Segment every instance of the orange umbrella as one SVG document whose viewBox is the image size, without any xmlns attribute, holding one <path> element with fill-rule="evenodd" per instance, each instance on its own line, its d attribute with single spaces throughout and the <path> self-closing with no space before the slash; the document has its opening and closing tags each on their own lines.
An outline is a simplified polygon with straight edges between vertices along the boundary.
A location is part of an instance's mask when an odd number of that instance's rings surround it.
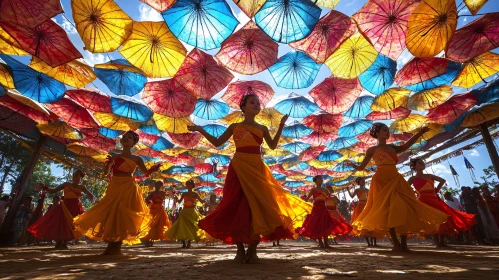
<svg viewBox="0 0 499 280">
<path fill-rule="evenodd" d="M 412 114 L 407 117 L 408 118 L 400 119 L 399 119 L 391 123 L 389 127 L 391 133 L 398 134 L 399 134 L 406 132 L 410 132 L 415 130 L 423 126 L 428 119 L 424 116 L 417 114 Z"/>
<path fill-rule="evenodd" d="M 465 62 L 461 71 L 452 83 L 452 85 L 461 87 L 466 88 L 470 88 L 479 83 L 486 80 L 485 78 L 489 77 L 499 72 L 499 54 L 494 53 L 490 52 L 487 52 L 474 58 L 467 62 Z"/>
</svg>

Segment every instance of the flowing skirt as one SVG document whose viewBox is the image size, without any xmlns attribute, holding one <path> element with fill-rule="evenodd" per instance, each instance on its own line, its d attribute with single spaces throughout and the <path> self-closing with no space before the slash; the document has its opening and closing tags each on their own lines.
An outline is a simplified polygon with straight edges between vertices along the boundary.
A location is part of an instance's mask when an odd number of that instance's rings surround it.
<svg viewBox="0 0 499 280">
<path fill-rule="evenodd" d="M 327 207 L 327 209 L 329 213 L 336 222 L 336 226 L 334 230 L 332 231 L 331 235 L 335 236 L 348 234 L 352 231 L 352 227 L 340 213 L 337 209 L 336 207 Z"/>
<path fill-rule="evenodd" d="M 55 206 L 36 222 L 27 229 L 36 239 L 51 241 L 51 240 L 60 241 L 76 239 L 80 238 L 83 235 L 79 232 L 75 231 L 74 218 L 84 212 L 80 200 L 77 198 L 65 198 L 60 204 Z"/>
<path fill-rule="evenodd" d="M 199 222 L 200 227 L 210 235 L 226 243 L 231 244 L 237 243 L 256 244 L 262 241 L 289 239 L 294 239 L 302 225 L 305 217 L 312 209 L 312 205 L 285 191 L 274 178 L 270 170 L 264 163 L 259 153 L 255 154 L 236 152 L 229 166 L 223 191 L 224 195 L 216 209 Z"/>
<path fill-rule="evenodd" d="M 419 233 L 438 230 L 439 226 L 447 220 L 448 215 L 421 202 L 417 199 L 412 188 L 398 171 L 394 165 L 379 165 L 372 179 L 368 201 L 363 211 L 353 223 L 357 231 L 373 232 L 375 236 L 382 236 L 388 234 L 390 228 L 395 228 L 397 234 Z"/>
<path fill-rule="evenodd" d="M 150 208 L 150 214 L 152 215 L 151 228 L 149 232 L 145 237 L 145 239 L 150 240 L 163 240 L 167 239 L 163 233 L 171 227 L 169 219 L 165 210 L 164 209 L 162 204 L 152 204 Z"/>
<path fill-rule="evenodd" d="M 320 239 L 332 235 L 347 234 L 346 230 L 340 222 L 332 217 L 325 205 L 324 201 L 315 202 L 311 213 L 307 215 L 302 227 L 299 231 L 299 235 L 312 239 Z"/>
<path fill-rule="evenodd" d="M 184 208 L 180 213 L 178 218 L 165 233 L 165 237 L 169 240 L 181 241 L 188 240 L 193 241 L 197 241 L 206 239 L 203 231 L 199 229 L 198 224 L 199 220 L 204 217 L 194 208 Z"/>
<path fill-rule="evenodd" d="M 86 212 L 75 219 L 76 230 L 93 240 L 108 242 L 115 242 L 122 241 L 126 244 L 139 244 L 141 239 L 149 232 L 151 219 L 150 211 L 144 200 L 142 192 L 139 187 L 135 182 L 133 177 L 128 177 L 114 176 L 109 184 L 107 189 L 101 201 L 95 205 Z"/>
</svg>

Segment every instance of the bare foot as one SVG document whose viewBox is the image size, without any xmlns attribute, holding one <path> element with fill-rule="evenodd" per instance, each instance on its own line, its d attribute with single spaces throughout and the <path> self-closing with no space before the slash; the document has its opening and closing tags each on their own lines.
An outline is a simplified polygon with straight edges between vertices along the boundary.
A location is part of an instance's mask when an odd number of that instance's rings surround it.
<svg viewBox="0 0 499 280">
<path fill-rule="evenodd" d="M 121 241 L 119 242 L 114 242 L 114 247 L 113 245 L 111 252 L 110 250 L 110 255 L 121 256 L 124 254 L 121 251 L 121 247 L 122 243 Z"/>
<path fill-rule="evenodd" d="M 401 247 L 399 246 L 394 246 L 391 251 L 394 252 L 402 252 L 403 251 Z"/>
<path fill-rule="evenodd" d="M 257 246 L 256 244 L 252 244 L 248 246 L 248 248 L 246 258 L 246 262 L 250 264 L 253 264 L 260 263 L 260 261 L 257 255 L 257 249 L 256 251 Z"/>
<path fill-rule="evenodd" d="M 188 249 L 192 248 L 191 245 L 191 241 L 188 241 L 187 244 L 186 248 Z"/>
<path fill-rule="evenodd" d="M 114 245 L 110 242 L 109 241 L 108 245 L 105 250 L 101 255 L 110 255 L 111 250 L 113 246 Z"/>
<path fill-rule="evenodd" d="M 412 251 L 408 248 L 407 244 L 403 245 L 402 246 L 402 251 L 405 252 L 410 252 Z"/>
<path fill-rule="evenodd" d="M 246 263 L 246 258 L 245 254 L 244 247 L 242 249 L 238 248 L 236 255 L 234 259 L 235 262 L 238 263 L 243 264 L 241 263 Z"/>
</svg>

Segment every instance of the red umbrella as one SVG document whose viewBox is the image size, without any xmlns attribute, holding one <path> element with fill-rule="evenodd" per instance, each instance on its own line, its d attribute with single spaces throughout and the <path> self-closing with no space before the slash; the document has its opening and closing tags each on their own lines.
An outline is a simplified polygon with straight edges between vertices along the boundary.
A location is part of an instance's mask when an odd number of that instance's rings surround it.
<svg viewBox="0 0 499 280">
<path fill-rule="evenodd" d="M 35 27 L 58 14 L 63 12 L 62 6 L 60 0 L 2 0 L 0 3 L 0 21 L 7 22 L 16 25 L 32 27 Z"/>
<path fill-rule="evenodd" d="M 332 132 L 337 133 L 337 132 L 343 121 L 343 114 L 339 114 L 319 113 L 321 114 L 311 115 L 303 119 L 303 123 L 317 132 L 322 133 L 328 133 Z"/>
<path fill-rule="evenodd" d="M 411 112 L 412 111 L 404 107 L 398 107 L 390 111 L 386 112 L 373 111 L 366 116 L 366 119 L 371 120 L 387 120 L 405 118 L 410 115 Z"/>
<path fill-rule="evenodd" d="M 274 96 L 274 92 L 271 86 L 261 81 L 237 81 L 230 84 L 228 88 L 224 94 L 221 98 L 230 106 L 233 108 L 239 109 L 240 102 L 244 96 L 251 94 L 258 96 L 262 107 L 265 107 L 272 98 Z"/>
<path fill-rule="evenodd" d="M 331 10 L 328 14 L 321 18 L 310 35 L 303 39 L 289 44 L 293 48 L 300 50 L 306 53 L 318 63 L 323 63 L 336 49 L 342 42 L 355 33 L 356 29 L 355 22 L 349 17 L 340 12 L 333 10 Z"/>
<path fill-rule="evenodd" d="M 358 79 L 342 79 L 333 77 L 329 77 L 319 84 L 314 87 L 309 93 L 319 107 L 323 110 L 329 113 L 334 114 L 342 113 L 348 110 L 358 97 L 362 91 L 362 88 Z"/>
<path fill-rule="evenodd" d="M 405 142 L 409 140 L 413 135 L 414 134 L 408 133 L 404 133 L 400 134 L 390 134 L 390 136 L 388 140 L 388 143 L 392 143 L 401 141 Z"/>
<path fill-rule="evenodd" d="M 370 131 L 368 129 L 367 131 L 355 137 L 360 141 L 370 145 L 376 145 L 377 143 L 377 139 L 373 138 L 370 134 Z"/>
<path fill-rule="evenodd" d="M 499 46 L 499 12 L 489 13 L 459 29 L 455 32 L 449 44 L 446 54 L 448 58 L 460 62 L 465 62 L 470 60 L 477 56 L 494 49 Z"/>
<path fill-rule="evenodd" d="M 47 107 L 55 114 L 66 122 L 67 124 L 76 128 L 99 128 L 100 125 L 90 112 L 85 108 L 70 98 L 66 96 L 58 101 L 48 104 L 47 103 Z"/>
<path fill-rule="evenodd" d="M 364 153 L 368 150 L 367 149 L 371 147 L 371 145 L 367 143 L 363 142 L 359 142 L 355 144 L 350 148 L 350 149 L 356 152 Z"/>
<path fill-rule="evenodd" d="M 174 79 L 167 80 L 152 82 L 148 82 L 145 86 L 142 95 L 143 101 L 151 108 L 153 112 L 171 117 L 179 118 L 188 117 L 193 113 L 197 98 L 184 88 L 179 82 Z"/>
<path fill-rule="evenodd" d="M 435 57 L 425 58 L 420 58 L 414 57 L 406 64 L 399 70 L 395 76 L 395 82 L 400 86 L 407 86 L 412 85 L 426 81 L 446 73 L 448 66 L 449 60 L 442 58 Z"/>
<path fill-rule="evenodd" d="M 138 130 L 136 131 L 135 131 L 139 136 L 140 142 L 148 146 L 152 146 L 157 140 L 161 138 L 160 136 L 155 135 L 146 133 L 142 131 Z"/>
<path fill-rule="evenodd" d="M 14 112 L 11 114 L 9 114 L 5 117 L 4 115 L 1 120 L 10 120 L 10 117 L 18 113 L 19 113 L 33 120 L 38 123 L 48 123 L 50 120 L 50 113 L 41 111 L 31 107 L 13 98 L 8 95 L 3 95 L 5 96 L 0 96 L 0 104 L 10 109 Z"/>
<path fill-rule="evenodd" d="M 227 86 L 234 77 L 230 71 L 219 65 L 217 63 L 212 56 L 196 48 L 191 51 L 185 59 L 177 73 L 175 74 L 174 78 L 189 91 L 199 98 L 211 99 L 213 96 Z"/>
<path fill-rule="evenodd" d="M 3 22 L 0 21 L 0 26 L 19 43 L 23 50 L 39 58 L 52 67 L 56 67 L 82 57 L 81 55 L 69 39 L 66 32 L 56 23 L 50 19 L 49 19 L 35 27 L 29 27 L 17 25 L 13 23 Z"/>
<path fill-rule="evenodd" d="M 337 133 L 319 133 L 315 131 L 309 135 L 301 138 L 300 141 L 307 143 L 311 145 L 316 146 L 323 145 L 330 141 L 336 137 L 337 137 Z"/>
<path fill-rule="evenodd" d="M 171 139 L 173 143 L 187 149 L 192 149 L 196 147 L 199 143 L 203 137 L 200 133 L 186 133 L 180 134 L 168 133 L 168 134 Z"/>
<path fill-rule="evenodd" d="M 167 10 L 174 4 L 175 4 L 176 0 L 139 0 L 147 4 L 159 12 L 163 12 Z"/>
<path fill-rule="evenodd" d="M 378 52 L 395 60 L 397 59 L 406 47 L 405 37 L 407 29 L 407 23 L 410 16 L 421 0 L 391 0 L 387 1 L 373 0 L 367 2 L 363 7 L 352 16 L 358 24 L 360 30 L 371 43 Z"/>
<path fill-rule="evenodd" d="M 165 159 L 166 157 L 166 155 L 149 147 L 146 147 L 142 149 L 134 152 L 134 154 L 141 155 L 147 157 L 154 158 L 158 158 Z"/>
<path fill-rule="evenodd" d="M 80 141 L 84 144 L 94 149 L 105 152 L 108 152 L 116 148 L 116 142 L 112 139 L 105 137 L 97 135 L 92 137 L 85 137 Z"/>
<path fill-rule="evenodd" d="M 212 173 L 213 171 L 213 165 L 212 165 L 208 163 L 204 163 L 194 166 L 195 170 L 196 173 L 201 174 L 208 173 Z"/>
<path fill-rule="evenodd" d="M 254 22 L 250 21 L 242 28 L 230 36 L 222 43 L 220 51 L 215 56 L 215 58 L 220 64 L 233 71 L 241 74 L 250 75 L 258 73 L 266 69 L 272 65 L 277 61 L 278 51 L 278 44 L 274 41 L 257 26 Z"/>
<path fill-rule="evenodd" d="M 309 161 L 315 159 L 320 153 L 326 149 L 326 146 L 318 146 L 316 147 L 311 147 L 305 150 L 299 154 L 298 159 L 301 161 Z"/>
<path fill-rule="evenodd" d="M 312 176 L 328 174 L 329 172 L 330 171 L 326 169 L 322 169 L 311 166 L 308 167 L 308 168 L 303 171 L 303 175 L 304 174 L 308 176 Z"/>
<path fill-rule="evenodd" d="M 109 113 L 113 113 L 112 108 L 110 102 L 110 97 L 96 89 L 88 88 L 84 90 L 83 89 L 75 90 L 68 90 L 65 94 L 70 97 L 89 110 L 96 112 Z"/>
<path fill-rule="evenodd" d="M 430 121 L 435 123 L 442 124 L 448 124 L 452 122 L 465 112 L 470 108 L 476 104 L 477 100 L 476 96 L 468 92 L 468 93 L 454 95 L 449 99 L 435 108 L 429 110 L 427 116 Z"/>
</svg>

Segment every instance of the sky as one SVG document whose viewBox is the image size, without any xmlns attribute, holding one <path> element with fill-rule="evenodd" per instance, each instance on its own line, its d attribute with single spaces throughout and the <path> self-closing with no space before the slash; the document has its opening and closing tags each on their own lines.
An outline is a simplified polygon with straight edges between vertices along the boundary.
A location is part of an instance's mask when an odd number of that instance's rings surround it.
<svg viewBox="0 0 499 280">
<path fill-rule="evenodd" d="M 66 14 L 57 16 L 53 19 L 66 30 L 75 46 L 83 55 L 86 61 L 92 65 L 106 62 L 110 59 L 115 59 L 122 58 L 118 51 L 106 54 L 93 54 L 83 49 L 83 43 L 72 23 L 71 5 L 69 0 L 63 0 L 62 3 Z M 277 87 L 270 74 L 267 70 L 255 75 L 247 76 L 234 73 L 235 77 L 233 81 L 240 80 L 260 80 L 272 86 L 276 94 L 269 106 L 272 106 L 279 101 L 286 98 L 291 92 L 306 96 L 311 89 L 326 78 L 330 76 L 331 72 L 327 66 L 322 65 L 320 71 L 313 84 L 308 88 L 296 90 L 290 90 Z M 133 20 L 140 21 L 163 21 L 162 16 L 156 11 L 145 4 L 137 0 L 114 0 Z M 483 175 L 482 169 L 487 167 L 492 164 L 484 145 L 470 151 L 466 151 L 465 155 L 474 167 L 477 178 Z M 463 157 L 459 156 L 448 161 L 458 172 L 461 185 L 473 185 L 468 171 L 465 167 Z M 349 16 L 359 10 L 368 0 L 341 0 L 335 9 Z M 450 187 L 455 185 L 447 162 L 433 166 L 433 170 L 436 175 L 443 177 L 448 181 Z M 227 0 L 234 14 L 241 24 L 235 30 L 240 29 L 249 19 L 231 0 Z M 479 13 L 499 12 L 499 7 L 497 0 L 493 0 L 488 2 Z M 460 13 L 458 28 L 463 26 L 473 20 L 473 17 L 464 16 L 470 14 L 465 7 Z M 399 68 L 413 57 L 407 50 L 398 58 L 397 63 Z M 97 80 L 93 83 L 98 89 L 108 94 L 113 95 L 101 81 Z M 293 50 L 288 45 L 280 44 L 279 49 L 279 57 Z M 53 171 L 56 176 L 61 176 L 63 171 L 53 166 Z M 454 94 L 463 92 L 466 90 L 459 88 L 454 88 Z M 195 123 L 205 125 L 206 121 L 193 119 Z M 217 53 L 218 49 L 207 51 L 211 56 Z M 29 63 L 29 57 L 19 59 L 25 63 Z M 225 89 L 215 96 L 217 99 L 225 93 Z M 184 44 L 189 52 L 193 47 Z M 322 16 L 326 14 L 329 10 L 323 9 Z M 290 119 L 288 124 L 296 120 Z M 457 0 L 458 5 L 462 0 Z M 402 171 L 407 170 L 407 168 L 403 168 Z M 475 141 L 479 138 L 477 138 L 470 141 Z M 442 152 L 437 155 L 443 155 Z M 498 52 L 497 48 L 494 52 Z M 462 146 L 467 143 L 456 147 Z"/>
</svg>

